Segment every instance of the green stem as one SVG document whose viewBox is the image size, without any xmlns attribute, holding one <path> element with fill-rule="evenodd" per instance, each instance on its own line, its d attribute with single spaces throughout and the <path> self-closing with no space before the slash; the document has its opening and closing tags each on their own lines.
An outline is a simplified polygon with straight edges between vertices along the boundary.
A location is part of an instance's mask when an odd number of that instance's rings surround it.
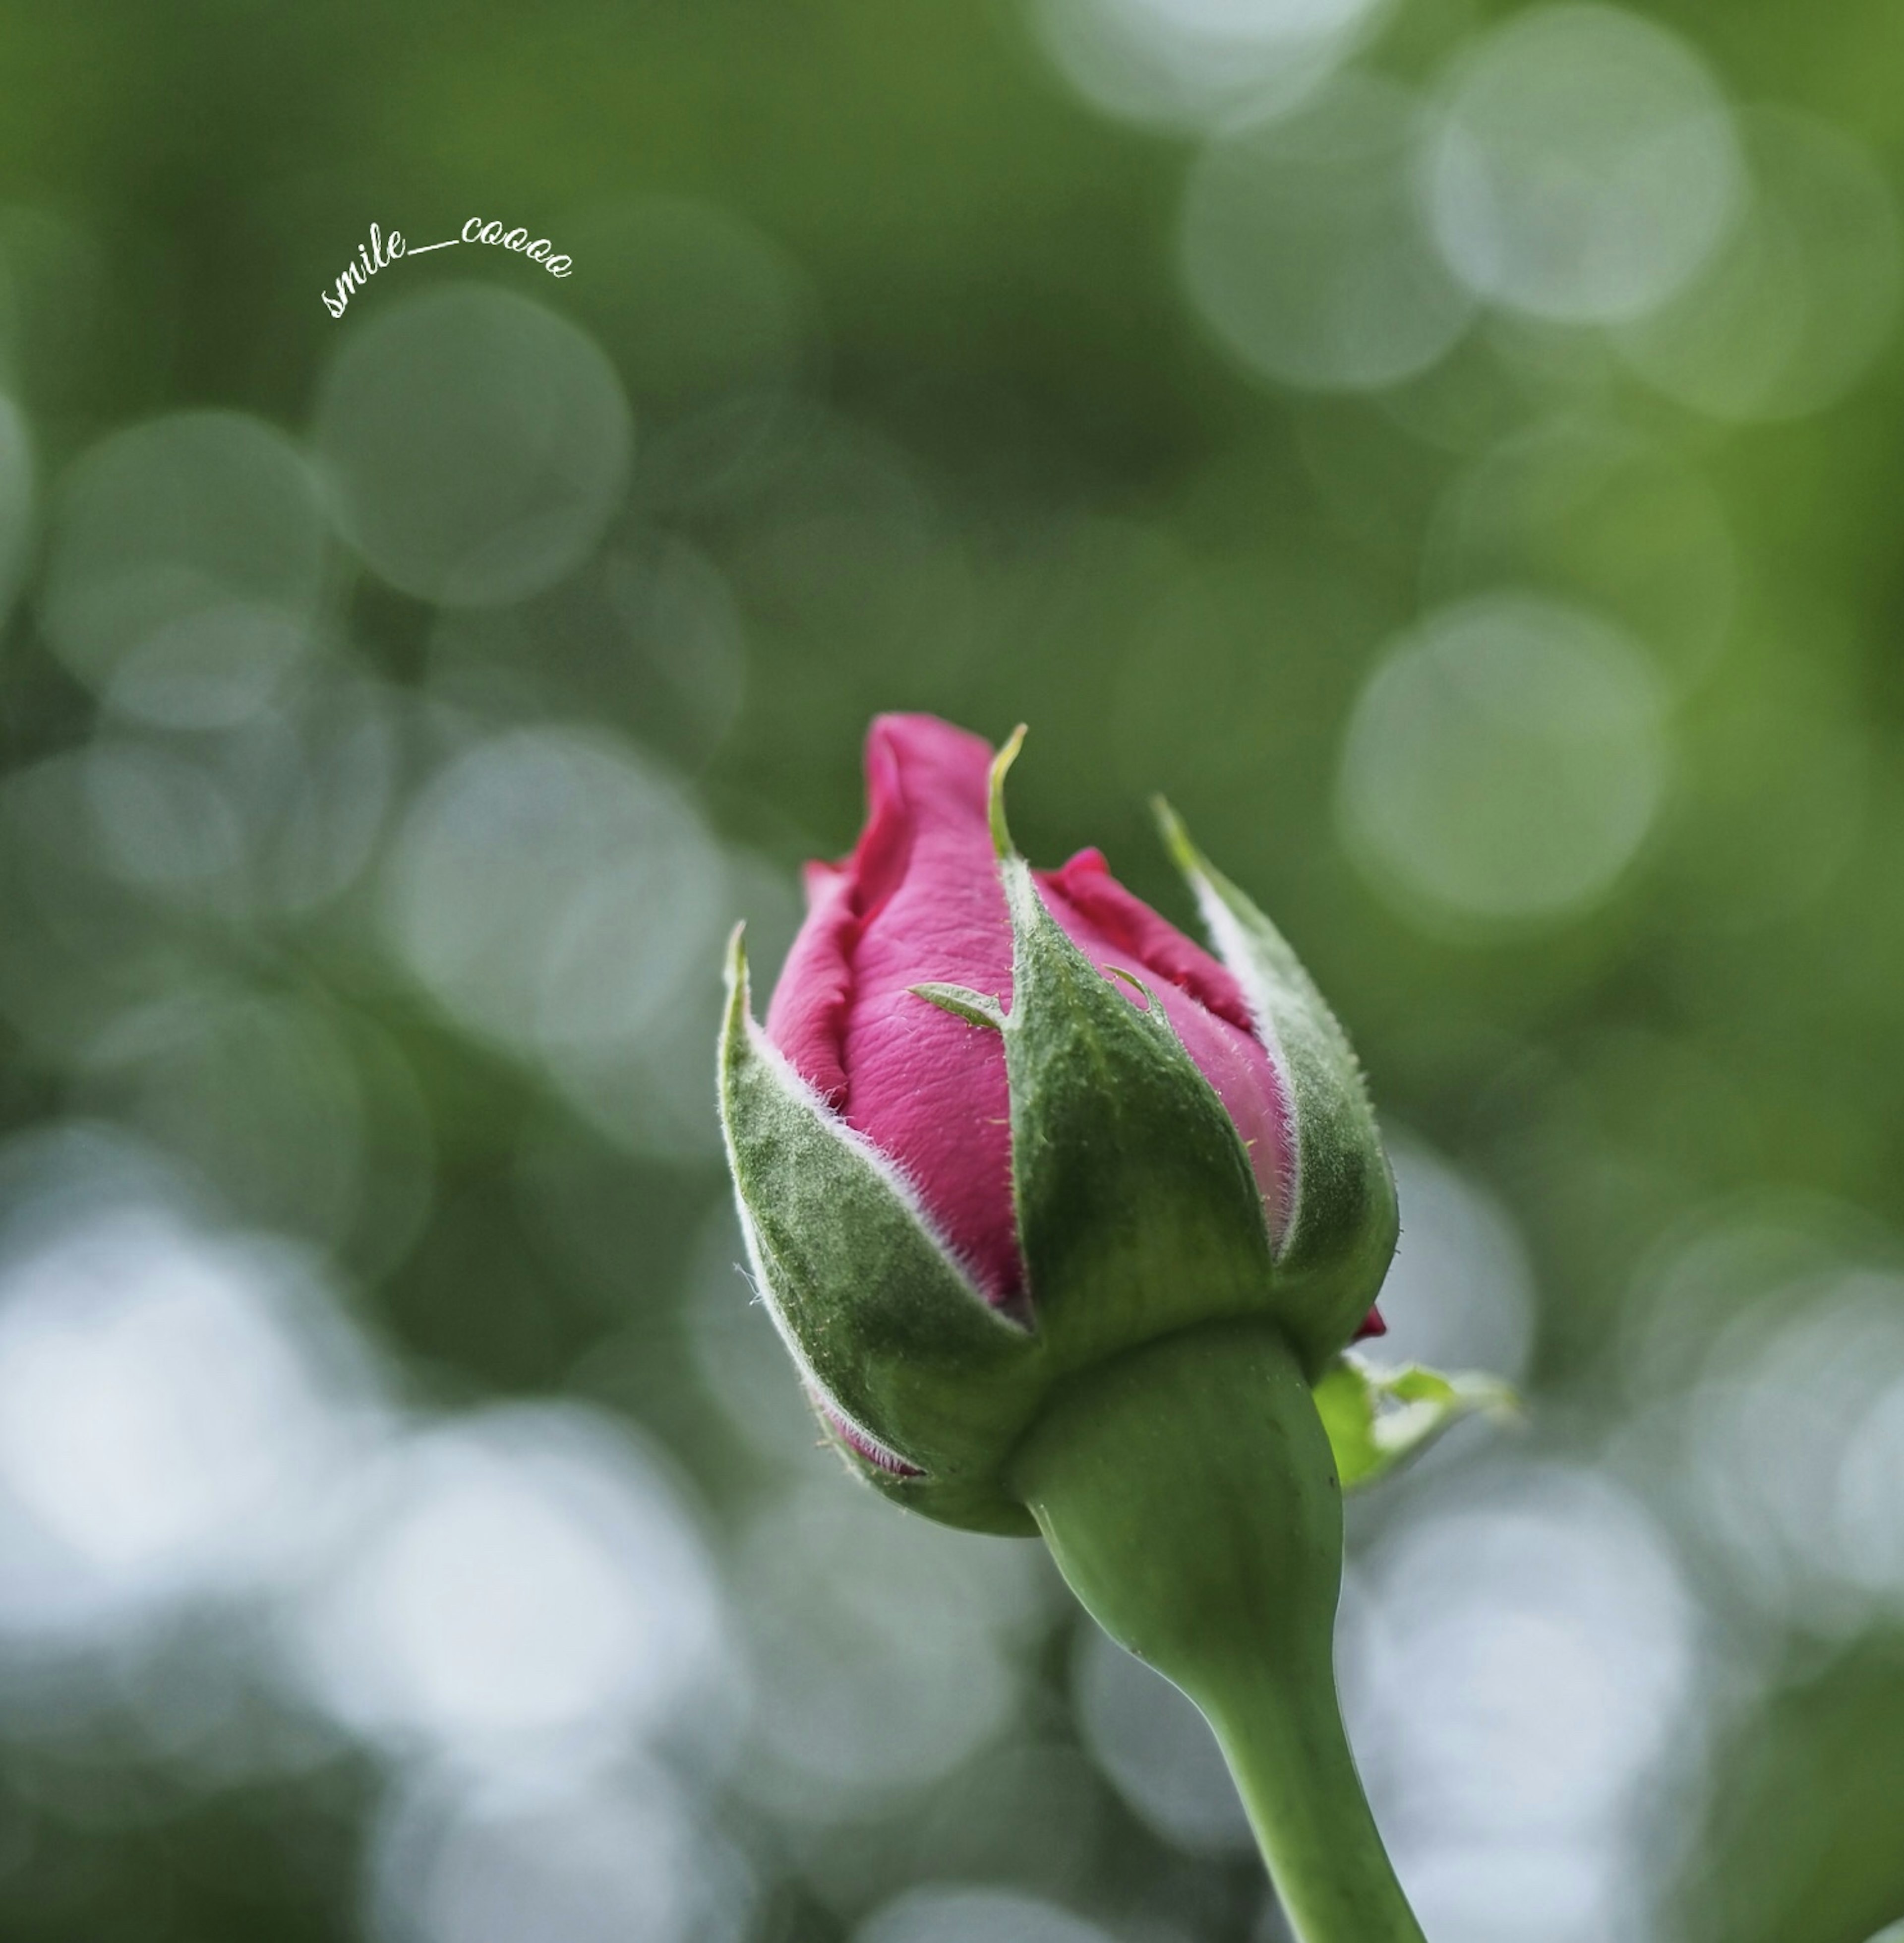
<svg viewBox="0 0 1904 1943">
<path fill-rule="evenodd" d="M 1422 1933 L 1398 1883 L 1368 1805 L 1341 1721 L 1332 1678 L 1325 1674 L 1305 1683 L 1275 1675 L 1235 1682 L 1234 1692 L 1202 1696 L 1199 1702 L 1215 1728 L 1280 1895 L 1303 1943 L 1423 1943 Z"/>
<path fill-rule="evenodd" d="M 1332 1645 L 1342 1550 L 1341 1494 L 1328 1442 L 1295 1355 L 1271 1324 L 1238 1322 L 1203 1326 L 1169 1337 L 1075 1377 L 1057 1394 L 1013 1459 L 1012 1478 L 1073 1590 L 1108 1633 L 1185 1690 L 1213 1724 L 1277 1887 L 1302 1943 L 1424 1943 L 1376 1831 L 1344 1734 L 1334 1682 Z"/>
</svg>

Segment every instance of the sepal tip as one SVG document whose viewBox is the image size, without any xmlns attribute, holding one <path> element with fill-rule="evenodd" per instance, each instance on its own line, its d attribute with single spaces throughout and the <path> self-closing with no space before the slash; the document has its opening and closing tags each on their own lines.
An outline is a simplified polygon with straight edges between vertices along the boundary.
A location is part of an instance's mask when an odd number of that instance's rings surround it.
<svg viewBox="0 0 1904 1943">
<path fill-rule="evenodd" d="M 1001 860 L 1016 854 L 1005 815 L 1004 792 L 1005 779 L 1022 747 L 1028 729 L 1026 723 L 1017 725 L 993 759 L 988 777 L 988 818 L 995 853 Z"/>
<path fill-rule="evenodd" d="M 909 993 L 973 1024 L 1002 1031 L 1005 1025 L 1005 1014 L 998 999 L 955 984 L 928 981 L 908 987 Z"/>
<path fill-rule="evenodd" d="M 1203 861 L 1191 839 L 1185 824 L 1165 797 L 1160 793 L 1152 796 L 1150 804 L 1153 817 L 1167 853 L 1182 873 L 1193 878 L 1203 869 Z"/>
</svg>

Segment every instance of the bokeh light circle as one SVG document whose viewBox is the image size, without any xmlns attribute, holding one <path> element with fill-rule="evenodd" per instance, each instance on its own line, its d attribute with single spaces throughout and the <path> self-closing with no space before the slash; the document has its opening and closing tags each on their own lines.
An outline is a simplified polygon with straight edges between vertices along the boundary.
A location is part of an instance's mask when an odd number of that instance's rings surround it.
<svg viewBox="0 0 1904 1943">
<path fill-rule="evenodd" d="M 40 613 L 48 640 L 69 670 L 127 714 L 170 728 L 222 729 L 247 719 L 273 698 L 285 674 L 306 654 L 323 582 L 327 533 L 317 486 L 302 453 L 262 421 L 231 412 L 189 412 L 161 417 L 113 434 L 82 456 L 64 482 L 55 507 Z"/>
<path fill-rule="evenodd" d="M 749 1929 L 755 1886 L 738 1852 L 698 1825 L 681 1791 L 660 1771 L 636 1766 L 607 1783 L 578 1789 L 525 1790 L 495 1785 L 475 1788 L 425 1776 L 393 1793 L 381 1813 L 369 1861 L 368 1927 L 376 1943 L 737 1943 Z"/>
<path fill-rule="evenodd" d="M 908 1891 L 875 1912 L 854 1934 L 854 1943 L 1110 1943 L 1106 1931 L 1041 1898 L 998 1887 L 962 1885 L 929 1885 Z"/>
<path fill-rule="evenodd" d="M 1527 1248 L 1507 1209 L 1485 1186 L 1411 1135 L 1385 1126 L 1383 1137 L 1394 1168 L 1404 1225 L 1394 1262 L 1382 1286 L 1381 1306 L 1388 1331 L 1379 1345 L 1380 1360 L 1387 1364 L 1415 1361 L 1441 1368 L 1479 1367 L 1516 1381 L 1524 1374 L 1531 1355 L 1535 1321 L 1535 1287 Z"/>
<path fill-rule="evenodd" d="M 1440 610 L 1391 646 L 1362 690 L 1348 729 L 1338 779 L 1338 814 L 1354 855 L 1411 914 L 1458 927 L 1553 922 L 1588 907 L 1608 893 L 1643 844 L 1666 793 L 1670 754 L 1662 689 L 1645 652 L 1619 630 L 1592 613 L 1533 594 L 1503 592 Z"/>
<path fill-rule="evenodd" d="M 400 834 L 389 874 L 388 908 L 392 935 L 403 959 L 437 996 L 470 1024 L 522 1048 L 602 1048 L 631 1038 L 664 1014 L 684 981 L 709 962 L 723 913 L 722 855 L 685 797 L 612 737 L 551 728 L 516 730 L 474 744 L 446 766 L 419 796 Z"/>
<path fill-rule="evenodd" d="M 579 565 L 599 538 L 624 489 L 632 444 L 631 416 L 615 370 L 592 338 L 541 305 L 501 289 L 468 284 L 437 290 L 381 312 L 345 339 L 327 372 L 316 413 L 316 443 L 330 479 L 333 512 L 342 533 L 379 573 L 404 592 L 444 604 L 484 606 L 520 600 L 553 584 Z"/>
<path fill-rule="evenodd" d="M 1389 1528 L 1355 1577 L 1345 1610 L 1341 1666 L 1345 1711 L 1372 1801 L 1402 1880 L 1430 1935 L 1506 1943 L 1588 1943 L 1649 1934 L 1645 1822 L 1699 1777 L 1703 1758 L 1700 1705 L 1708 1660 L 1703 1615 L 1666 1537 L 1636 1499 L 1601 1473 L 1555 1463 L 1495 1460 L 1446 1478 L 1410 1517 Z"/>
<path fill-rule="evenodd" d="M 1731 1309 L 1707 1329 L 1699 1377 L 1674 1405 L 1674 1491 L 1702 1548 L 1722 1562 L 1733 1583 L 1764 1613 L 1803 1619 L 1815 1632 L 1844 1635 L 1869 1625 L 1879 1613 L 1904 1611 L 1904 1523 L 1896 1485 L 1904 1453 L 1904 1277 L 1843 1263 L 1738 1293 L 1744 1276 L 1733 1278 Z M 1726 1242 L 1761 1239 L 1746 1228 L 1694 1244 L 1673 1274 L 1699 1277 Z M 1770 1251 L 1761 1242 L 1746 1272 L 1762 1271 Z"/>
<path fill-rule="evenodd" d="M 1748 109 L 1741 122 L 1755 193 L 1750 211 L 1694 279 L 1663 308 L 1623 328 L 1615 340 L 1634 370 L 1660 391 L 1715 418 L 1739 422 L 1799 417 L 1832 404 L 1858 383 L 1893 335 L 1904 287 L 1904 256 L 1895 197 L 1869 152 L 1823 121 L 1786 109 Z"/>
<path fill-rule="evenodd" d="M 1581 415 L 1544 420 L 1501 441 L 1455 477 L 1436 503 L 1424 544 L 1421 583 L 1424 599 L 1434 606 L 1510 584 L 1602 612 L 1645 642 L 1678 688 L 1689 689 L 1710 674 L 1725 648 L 1740 601 L 1744 569 L 1725 514 L 1707 480 L 1681 456 L 1629 427 Z"/>
<path fill-rule="evenodd" d="M 44 1233 L 8 1232 L 0 1260 L 0 1636 L 51 1633 L 70 1652 L 94 1635 L 133 1628 L 194 1601 L 241 1595 L 293 1566 L 310 1544 L 317 1510 L 372 1419 L 367 1361 L 304 1260 L 290 1250 L 213 1232 L 159 1199 L 108 1198 L 59 1209 L 56 1193 Z"/>
<path fill-rule="evenodd" d="M 697 1705 L 726 1665 L 720 1590 L 708 1549 L 667 1470 L 616 1425 L 575 1407 L 502 1407 L 434 1427 L 397 1444 L 363 1472 L 331 1522 L 337 1533 L 330 1556 L 287 1624 L 290 1651 L 302 1683 L 324 1710 L 373 1742 L 478 1773 L 559 1779 L 599 1772 Z"/>
<path fill-rule="evenodd" d="M 920 1521 L 897 1519 L 869 1493 L 843 1493 L 829 1466 L 807 1484 L 765 1505 L 740 1545 L 737 1588 L 759 1680 L 752 1726 L 756 1755 L 740 1777 L 744 1785 L 776 1810 L 804 1822 L 864 1812 L 937 1780 L 1005 1731 L 1023 1687 L 1019 1648 L 1041 1619 L 1044 1579 L 1037 1557 L 1010 1539 L 963 1536 L 955 1549 Z"/>
<path fill-rule="evenodd" d="M 1290 385 L 1323 390 L 1357 390 L 1390 385 L 1431 366 L 1452 346 L 1468 324 L 1473 301 L 1436 255 L 1415 191 L 1413 169 L 1422 123 L 1415 98 L 1398 84 L 1362 75 L 1341 78 L 1286 118 L 1225 130 L 1205 147 L 1191 173 L 1182 216 L 1181 261 L 1192 303 L 1220 340 L 1252 372 Z"/>
<path fill-rule="evenodd" d="M 1255 117 L 1286 111 L 1326 80 L 1387 10 L 1387 0 L 1038 0 L 1032 17 L 1047 54 L 1077 92 L 1105 113 L 1142 124 L 1183 128 L 1210 127 L 1243 112 Z"/>
<path fill-rule="evenodd" d="M 1602 324 L 1639 316 L 1665 301 L 1699 269 L 1737 216 L 1745 184 L 1738 142 L 1722 93 L 1697 54 L 1666 29 L 1616 8 L 1587 5 L 1542 8 L 1513 17 L 1459 60 L 1427 160 L 1427 179 L 1436 232 L 1450 266 L 1477 293 L 1513 308 L 1557 321 Z"/>
<path fill-rule="evenodd" d="M 710 399 L 749 388 L 791 385 L 817 361 L 817 301 L 799 266 L 780 247 L 729 210 L 684 198 L 655 195 L 602 207 L 580 218 L 564 235 L 590 269 L 565 290 L 565 297 L 614 358 L 642 412 L 678 413 Z"/>
</svg>

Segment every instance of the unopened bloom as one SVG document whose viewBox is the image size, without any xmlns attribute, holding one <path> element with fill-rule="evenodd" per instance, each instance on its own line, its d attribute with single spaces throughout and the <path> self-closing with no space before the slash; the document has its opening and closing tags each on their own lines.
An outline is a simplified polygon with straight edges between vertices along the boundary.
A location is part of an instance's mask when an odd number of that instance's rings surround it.
<svg viewBox="0 0 1904 1943">
<path fill-rule="evenodd" d="M 1001 787 L 1017 738 L 995 760 L 977 739 L 932 718 L 896 716 L 874 723 L 868 747 L 870 818 L 847 862 L 811 870 L 811 909 L 761 1029 L 753 1022 L 737 933 L 720 1057 L 722 1119 L 754 1275 L 831 1435 L 863 1476 L 901 1502 L 951 1524 L 1042 1534 L 1067 1582 L 1109 1634 L 1188 1693 L 1215 1728 L 1292 1925 L 1305 1943 L 1423 1943 L 1369 1813 L 1339 1714 L 1332 1659 L 1345 1483 L 1369 1481 L 1464 1411 L 1501 1402 L 1501 1386 L 1411 1367 L 1381 1374 L 1343 1352 L 1363 1332 L 1397 1236 L 1394 1191 L 1359 1070 L 1340 1029 L 1274 926 L 1197 855 L 1167 811 L 1164 826 L 1218 949 L 1213 958 L 1120 886 L 1095 851 L 1035 874 L 1010 844 Z"/>
<path fill-rule="evenodd" d="M 867 739 L 868 822 L 852 855 L 839 866 L 813 864 L 806 872 L 811 910 L 775 989 L 765 1021 L 768 1036 L 848 1125 L 862 1134 L 909 1179 L 941 1235 L 989 1301 L 1009 1309 L 1023 1307 L 1026 1275 L 1012 1205 L 1008 1085 L 1001 1040 L 919 999 L 921 982 L 956 984 L 1010 1002 L 1013 938 L 986 812 L 992 749 L 977 737 L 928 716 L 880 717 Z M 1116 882 L 1099 851 L 1085 849 L 1057 871 L 1032 873 L 1042 902 L 1062 932 L 1099 969 L 1148 984 L 1191 1060 L 1216 1093 L 1244 1143 L 1272 1242 L 1280 1239 L 1291 1213 L 1294 1150 L 1289 1086 L 1253 1020 L 1243 987 L 1231 972 Z M 1121 988 L 1130 1003 L 1143 1002 L 1134 984 Z"/>
<path fill-rule="evenodd" d="M 1313 1374 L 1358 1334 L 1380 1331 L 1372 1305 L 1396 1238 L 1394 1189 L 1358 1069 L 1338 1027 L 1269 922 L 1171 833 L 1222 955 L 1212 956 L 1119 884 L 1095 849 L 1037 873 L 1009 852 L 987 744 L 934 717 L 879 718 L 868 737 L 869 821 L 848 860 L 808 868 L 810 911 L 773 995 L 763 1035 L 736 999 L 724 1053 L 723 1104 L 741 1208 L 759 1280 L 830 1430 L 885 1489 L 953 1521 L 1026 1529 L 999 1469 L 1050 1386 L 1082 1364 L 1200 1321 L 1260 1314 L 1278 1323 Z"/>
</svg>

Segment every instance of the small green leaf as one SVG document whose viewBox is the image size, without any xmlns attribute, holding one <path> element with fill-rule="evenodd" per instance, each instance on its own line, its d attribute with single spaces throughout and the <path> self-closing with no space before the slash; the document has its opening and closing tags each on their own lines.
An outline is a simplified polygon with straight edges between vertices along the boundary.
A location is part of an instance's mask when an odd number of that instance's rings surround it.
<svg viewBox="0 0 1904 1943">
<path fill-rule="evenodd" d="M 1483 1372 L 1446 1374 L 1416 1364 L 1385 1369 L 1353 1352 L 1344 1352 L 1314 1386 L 1314 1399 L 1336 1460 L 1339 1478 L 1345 1491 L 1374 1483 L 1421 1450 L 1460 1420 L 1479 1413 L 1499 1423 L 1519 1421 L 1522 1412 L 1519 1397 L 1509 1384 Z"/>
</svg>

